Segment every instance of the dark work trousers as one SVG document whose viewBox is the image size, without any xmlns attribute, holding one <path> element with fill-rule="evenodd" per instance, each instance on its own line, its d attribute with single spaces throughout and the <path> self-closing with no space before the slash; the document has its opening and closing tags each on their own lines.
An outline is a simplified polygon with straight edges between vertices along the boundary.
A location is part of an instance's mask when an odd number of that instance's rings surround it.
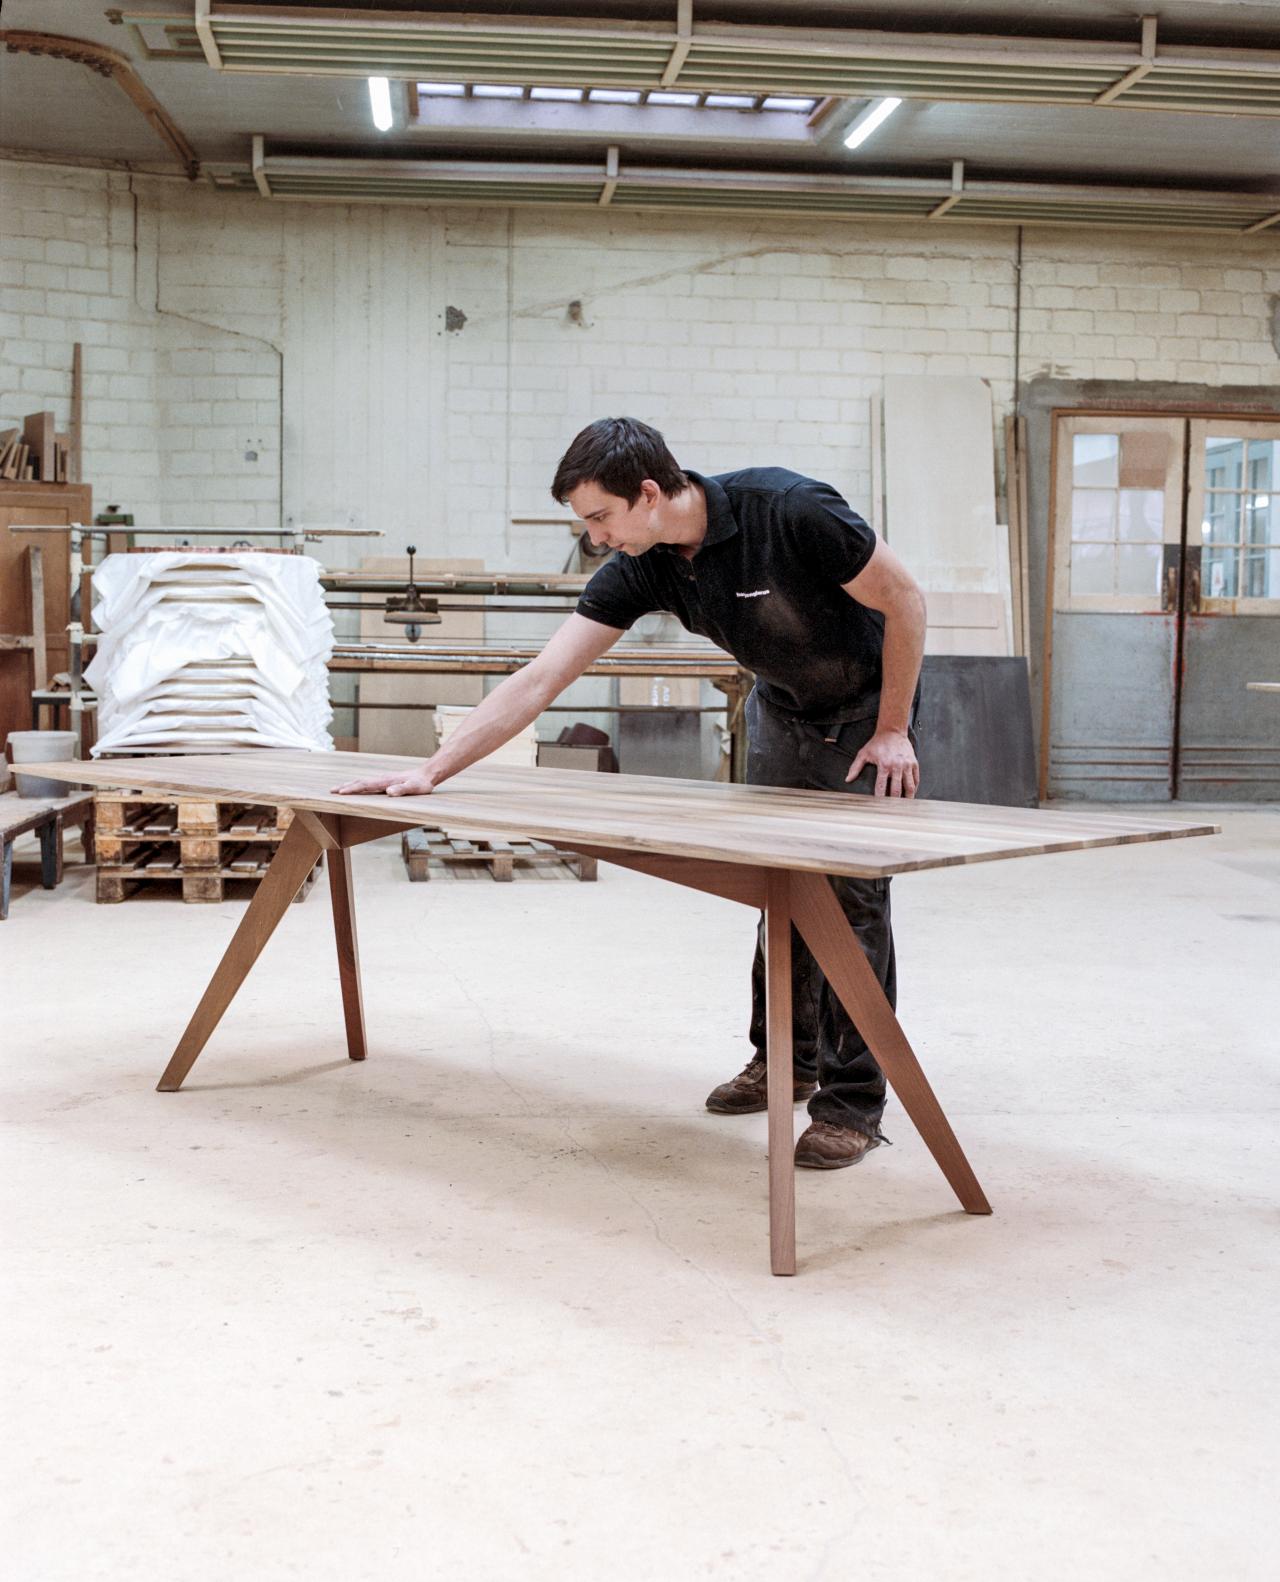
<svg viewBox="0 0 1280 1582">
<path fill-rule="evenodd" d="M 819 1084 L 808 1106 L 810 1117 L 877 1136 L 886 1098 L 886 1081 L 869 1049 L 794 928 L 792 934 L 793 1057 L 796 1079 Z M 753 691 L 746 704 L 749 739 L 747 783 L 784 788 L 873 792 L 876 768 L 869 765 L 852 785 L 844 780 L 853 759 L 875 732 L 875 720 L 815 722 L 797 720 L 774 709 Z M 844 912 L 891 1006 L 896 1006 L 896 966 L 890 914 L 890 880 L 828 876 Z M 749 1035 L 758 1057 L 767 1059 L 765 969 L 762 920 L 752 972 L 752 1014 Z"/>
</svg>

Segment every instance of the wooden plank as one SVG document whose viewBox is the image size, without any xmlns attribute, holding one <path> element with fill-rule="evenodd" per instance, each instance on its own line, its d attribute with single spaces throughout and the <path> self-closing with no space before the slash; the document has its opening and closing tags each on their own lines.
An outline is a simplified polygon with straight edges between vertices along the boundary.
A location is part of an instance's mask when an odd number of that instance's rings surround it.
<svg viewBox="0 0 1280 1582">
<path fill-rule="evenodd" d="M 70 424 L 69 431 L 69 482 L 78 484 L 82 477 L 83 391 L 83 368 L 82 345 L 78 342 L 73 344 Z"/>
<path fill-rule="evenodd" d="M 348 649 L 339 640 L 327 668 L 333 673 L 390 672 L 454 675 L 460 674 L 497 675 L 514 673 L 537 657 L 542 649 L 537 645 L 456 644 L 439 646 L 426 642 L 373 653 Z M 690 643 L 661 648 L 633 643 L 619 645 L 588 666 L 583 675 L 616 675 L 694 677 L 716 680 L 736 680 L 745 675 L 741 666 L 728 655 L 710 645 Z"/>
<path fill-rule="evenodd" d="M 55 418 L 52 412 L 44 411 L 27 415 L 24 420 L 23 441 L 27 446 L 36 465 L 36 477 L 43 482 L 56 482 L 55 449 Z"/>
<path fill-rule="evenodd" d="M 358 829 L 360 840 L 392 833 L 395 826 L 428 825 L 535 837 L 561 845 L 698 858 L 719 862 L 870 877 L 983 861 L 1218 832 L 1213 824 L 1144 813 L 1049 810 L 869 797 L 840 792 L 797 791 L 713 782 L 476 764 L 426 797 L 336 796 L 331 787 L 361 775 L 404 772 L 417 761 L 369 755 L 261 750 L 234 754 L 130 759 L 129 779 L 157 791 L 299 807 L 342 819 L 343 845 L 354 844 L 348 830 Z M 49 778 L 95 783 L 119 783 L 120 764 L 79 762 L 41 766 Z"/>
<path fill-rule="evenodd" d="M 15 525 L 64 529 L 69 522 L 92 522 L 92 492 L 88 487 L 40 483 L 34 486 L 15 481 L 0 483 L 0 632 L 30 633 L 26 547 L 45 542 L 42 536 L 12 530 Z M 58 542 L 43 559 L 45 648 L 48 675 L 71 668 L 67 629 L 69 619 L 69 562 L 65 542 Z M 33 653 L 0 655 L 0 741 L 11 731 L 31 728 L 31 692 L 35 684 Z"/>
<path fill-rule="evenodd" d="M 1020 603 L 1022 624 L 1026 644 L 1025 653 L 1030 653 L 1031 630 L 1030 622 L 1029 559 L 1029 539 L 1030 529 L 1028 483 L 1029 462 L 1028 451 L 1027 419 L 1019 415 L 1016 425 L 1017 467 L 1016 471 L 1019 536 L 1020 585 L 1014 591 Z"/>
<path fill-rule="evenodd" d="M 43 554 L 40 546 L 32 544 L 26 548 L 30 618 L 30 629 L 33 641 L 33 677 L 35 690 L 45 690 L 49 677 L 45 617 L 45 594 Z"/>
</svg>

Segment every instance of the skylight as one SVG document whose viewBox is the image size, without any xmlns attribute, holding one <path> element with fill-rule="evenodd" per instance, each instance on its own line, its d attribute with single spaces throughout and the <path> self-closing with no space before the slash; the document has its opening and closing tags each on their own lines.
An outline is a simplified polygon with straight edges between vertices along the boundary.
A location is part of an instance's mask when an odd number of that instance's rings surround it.
<svg viewBox="0 0 1280 1582">
<path fill-rule="evenodd" d="M 708 92 L 701 93 L 679 90 L 552 86 L 528 86 L 513 84 L 421 82 L 416 85 L 421 98 L 467 98 L 666 108 L 783 112 L 809 114 L 820 101 L 815 97 Z"/>
</svg>

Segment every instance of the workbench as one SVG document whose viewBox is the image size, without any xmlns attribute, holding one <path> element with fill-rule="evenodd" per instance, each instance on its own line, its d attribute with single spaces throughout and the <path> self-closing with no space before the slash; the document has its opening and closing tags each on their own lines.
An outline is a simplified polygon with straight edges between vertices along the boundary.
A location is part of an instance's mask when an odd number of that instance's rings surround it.
<svg viewBox="0 0 1280 1582">
<path fill-rule="evenodd" d="M 730 737 L 730 778 L 740 782 L 745 776 L 747 741 L 744 704 L 755 678 L 727 653 L 706 642 L 663 645 L 620 643 L 583 669 L 582 676 L 683 677 L 708 680 L 725 697 L 724 705 L 716 705 L 711 712 L 723 712 Z M 327 666 L 331 673 L 387 673 L 508 676 L 525 667 L 543 651 L 535 644 L 345 643 L 338 640 Z M 652 705 L 568 705 L 552 703 L 546 712 L 611 713 L 637 712 L 652 717 L 665 711 Z M 406 707 L 376 704 L 372 707 Z"/>
<path fill-rule="evenodd" d="M 41 849 L 42 887 L 54 889 L 63 877 L 63 843 L 66 826 L 80 826 L 86 862 L 94 862 L 94 798 L 92 793 L 77 792 L 67 796 L 54 798 L 23 798 L 14 793 L 0 793 L 0 920 L 7 919 L 11 892 L 13 844 L 21 834 L 37 834 Z M 22 767 L 42 776 L 44 766 L 38 763 Z"/>
<path fill-rule="evenodd" d="M 761 910 L 765 919 L 767 1001 L 769 1184 L 771 1268 L 778 1275 L 795 1273 L 791 968 L 793 923 L 859 1029 L 967 1214 L 988 1214 L 991 1207 L 824 874 L 877 878 L 984 861 L 1215 833 L 1216 826 L 1129 812 L 1053 811 L 929 802 L 685 780 L 477 764 L 426 797 L 336 796 L 331 788 L 359 777 L 412 770 L 417 760 L 362 754 L 258 750 L 239 754 L 129 760 L 131 786 L 292 808 L 294 819 L 158 1083 L 161 1092 L 178 1090 L 322 850 L 328 866 L 348 1056 L 363 1061 L 367 1050 L 353 895 L 351 848 L 402 828 L 431 824 L 532 836 Z M 118 763 L 41 765 L 43 775 L 109 785 L 120 778 Z"/>
</svg>

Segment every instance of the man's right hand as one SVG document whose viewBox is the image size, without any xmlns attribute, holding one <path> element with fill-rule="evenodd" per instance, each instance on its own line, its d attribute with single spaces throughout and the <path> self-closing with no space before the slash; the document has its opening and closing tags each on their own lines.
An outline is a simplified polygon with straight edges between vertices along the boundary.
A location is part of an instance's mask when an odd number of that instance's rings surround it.
<svg viewBox="0 0 1280 1582">
<path fill-rule="evenodd" d="M 391 775 L 383 775 L 350 781 L 331 789 L 334 794 L 344 795 L 371 794 L 385 794 L 391 796 L 423 795 L 433 792 L 435 783 L 425 768 L 408 772 Z"/>
</svg>

